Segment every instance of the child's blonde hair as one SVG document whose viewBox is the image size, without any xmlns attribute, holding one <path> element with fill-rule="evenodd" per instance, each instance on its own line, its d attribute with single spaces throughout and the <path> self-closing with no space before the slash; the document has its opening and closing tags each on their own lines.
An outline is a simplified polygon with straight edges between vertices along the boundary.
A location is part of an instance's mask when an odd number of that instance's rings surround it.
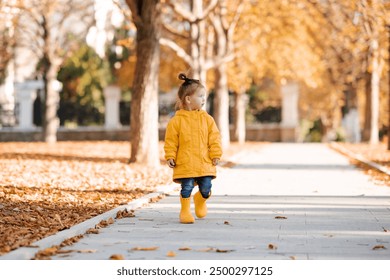
<svg viewBox="0 0 390 280">
<path fill-rule="evenodd" d="M 199 88 L 201 88 L 205 89 L 205 87 L 201 84 L 199 80 L 193 79 L 186 77 L 186 75 L 182 73 L 180 73 L 178 77 L 179 79 L 184 81 L 180 87 L 178 91 L 178 99 L 176 103 L 175 109 L 177 110 L 182 109 L 185 103 L 184 101 L 185 101 L 186 96 L 190 96 L 194 94 Z"/>
</svg>

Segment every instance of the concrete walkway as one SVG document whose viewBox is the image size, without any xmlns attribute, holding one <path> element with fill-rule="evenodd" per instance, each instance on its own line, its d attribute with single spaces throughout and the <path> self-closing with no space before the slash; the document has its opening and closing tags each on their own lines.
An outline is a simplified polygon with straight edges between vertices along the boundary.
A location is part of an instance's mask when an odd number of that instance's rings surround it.
<svg viewBox="0 0 390 280">
<path fill-rule="evenodd" d="M 322 144 L 270 144 L 236 154 L 232 161 L 238 164 L 231 168 L 219 168 L 218 178 L 214 180 L 213 195 L 208 201 L 209 215 L 204 219 L 197 219 L 194 224 L 186 225 L 178 223 L 178 215 L 180 207 L 178 190 L 173 192 L 158 202 L 140 208 L 135 211 L 135 217 L 115 220 L 114 224 L 100 230 L 100 234 L 87 234 L 78 242 L 71 246 L 62 248 L 64 253 L 55 255 L 52 259 L 64 260 L 99 259 L 106 260 L 115 254 L 121 255 L 126 259 L 149 260 L 170 259 L 180 260 L 235 259 L 239 260 L 252 259 L 277 260 L 291 259 L 356 260 L 363 259 L 390 260 L 390 187 L 377 186 L 361 171 L 350 165 L 348 159 Z M 3 256 L 2 259 L 17 259 L 17 252 Z"/>
</svg>

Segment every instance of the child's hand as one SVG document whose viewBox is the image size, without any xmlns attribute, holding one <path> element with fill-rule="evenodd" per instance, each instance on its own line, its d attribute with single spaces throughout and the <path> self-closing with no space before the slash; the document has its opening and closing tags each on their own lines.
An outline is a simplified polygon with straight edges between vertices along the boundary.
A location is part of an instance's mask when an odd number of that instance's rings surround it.
<svg viewBox="0 0 390 280">
<path fill-rule="evenodd" d="M 168 158 L 167 163 L 170 168 L 174 168 L 176 165 L 175 161 L 173 160 L 175 159 L 169 159 Z"/>
<path fill-rule="evenodd" d="M 212 164 L 215 166 L 219 164 L 220 159 L 216 158 L 215 158 L 213 159 L 212 160 Z"/>
</svg>

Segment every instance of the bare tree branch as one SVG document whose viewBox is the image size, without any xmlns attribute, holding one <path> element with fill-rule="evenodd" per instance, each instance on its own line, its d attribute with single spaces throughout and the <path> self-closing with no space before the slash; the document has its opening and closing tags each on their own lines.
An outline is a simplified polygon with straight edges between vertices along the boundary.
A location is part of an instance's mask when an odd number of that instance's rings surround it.
<svg viewBox="0 0 390 280">
<path fill-rule="evenodd" d="M 204 20 L 210 13 L 211 12 L 217 7 L 219 1 L 217 0 L 212 0 L 207 8 L 205 8 L 202 15 L 198 20 Z"/>
<path fill-rule="evenodd" d="M 188 34 L 187 34 L 180 32 L 171 26 L 166 23 L 162 23 L 163 31 L 164 31 L 179 38 L 181 38 L 186 40 L 190 39 L 189 38 Z"/>
<path fill-rule="evenodd" d="M 244 9 L 244 2 L 241 2 L 237 8 L 236 12 L 235 13 L 234 17 L 228 28 L 228 36 L 229 40 L 233 41 L 233 37 L 235 30 L 240 18 L 242 13 Z"/>
<path fill-rule="evenodd" d="M 159 41 L 161 45 L 166 46 L 170 48 L 175 51 L 177 55 L 181 58 L 187 63 L 191 65 L 192 64 L 192 60 L 191 57 L 187 54 L 185 50 L 176 43 L 173 41 L 166 38 L 160 38 L 160 41 Z"/>
<path fill-rule="evenodd" d="M 183 8 L 181 4 L 175 3 L 173 4 L 170 0 L 165 3 L 172 8 L 176 14 L 177 14 L 181 17 L 186 21 L 190 23 L 195 23 L 203 20 L 207 18 L 210 12 L 214 10 L 217 6 L 218 4 L 218 0 L 212 0 L 209 4 L 203 11 L 202 15 L 198 16 L 195 15 L 191 12 Z"/>
<path fill-rule="evenodd" d="M 196 22 L 196 17 L 194 14 L 187 10 L 182 7 L 183 6 L 175 2 L 174 4 L 170 1 L 166 1 L 166 5 L 167 5 L 172 8 L 174 12 L 178 15 L 183 18 L 183 20 L 190 22 Z"/>
<path fill-rule="evenodd" d="M 222 57 L 220 57 L 218 56 L 213 59 L 207 60 L 205 64 L 205 68 L 207 69 L 211 69 L 216 67 L 224 63 L 227 63 L 233 60 L 234 60 L 235 56 L 236 56 L 235 53 L 228 53 Z"/>
</svg>

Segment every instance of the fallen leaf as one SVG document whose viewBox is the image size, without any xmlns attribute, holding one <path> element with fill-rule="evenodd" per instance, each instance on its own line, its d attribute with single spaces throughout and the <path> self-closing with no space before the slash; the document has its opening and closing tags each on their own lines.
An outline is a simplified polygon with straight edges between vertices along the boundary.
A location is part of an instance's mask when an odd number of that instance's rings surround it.
<svg viewBox="0 0 390 280">
<path fill-rule="evenodd" d="M 234 251 L 235 250 L 231 250 L 219 249 L 214 250 L 218 253 L 226 253 Z"/>
<path fill-rule="evenodd" d="M 33 258 L 34 259 L 38 260 L 39 259 L 43 260 L 44 259 L 50 259 L 50 255 L 51 256 L 55 255 L 58 251 L 59 250 L 59 246 L 52 246 L 54 247 L 47 248 L 43 250 L 37 252 Z"/>
<path fill-rule="evenodd" d="M 115 255 L 111 255 L 109 259 L 112 260 L 124 260 L 124 256 L 120 254 L 113 254 Z"/>
<path fill-rule="evenodd" d="M 60 247 L 70 246 L 71 245 L 77 242 L 85 236 L 82 235 L 79 235 L 66 239 L 62 242 L 61 241 Z"/>
<path fill-rule="evenodd" d="M 103 227 L 107 227 L 109 225 L 108 221 L 104 220 L 100 221 L 98 224 L 98 226 Z"/>
<path fill-rule="evenodd" d="M 211 248 L 207 248 L 198 250 L 195 251 L 202 252 L 213 252 L 222 253 L 226 253 L 234 251 L 234 250 L 225 249 L 221 249 L 215 248 L 209 247 Z"/>
<path fill-rule="evenodd" d="M 224 221 L 225 226 L 226 225 L 230 225 L 229 221 Z"/>
<path fill-rule="evenodd" d="M 94 253 L 98 251 L 94 249 L 84 249 L 82 250 L 77 250 L 78 253 Z"/>
<path fill-rule="evenodd" d="M 87 234 L 98 234 L 99 232 L 99 230 L 95 228 L 91 228 L 87 230 L 86 233 Z"/>
<path fill-rule="evenodd" d="M 272 250 L 276 250 L 277 248 L 277 246 L 273 244 L 269 243 L 271 244 L 268 244 L 268 249 Z"/>
<path fill-rule="evenodd" d="M 287 219 L 287 217 L 283 216 L 276 216 L 275 219 Z"/>
<path fill-rule="evenodd" d="M 158 249 L 160 247 L 155 246 L 157 247 L 135 247 L 130 250 L 134 251 L 154 251 Z"/>
<path fill-rule="evenodd" d="M 373 247 L 372 250 L 387 249 L 384 245 L 377 245 Z"/>
<path fill-rule="evenodd" d="M 176 253 L 173 251 L 168 251 L 167 255 L 165 256 L 170 257 L 176 257 Z"/>
<path fill-rule="evenodd" d="M 58 254 L 68 254 L 74 252 L 74 250 L 59 250 L 55 253 Z"/>
<path fill-rule="evenodd" d="M 122 210 L 119 210 L 116 214 L 116 219 L 119 219 L 129 217 L 135 217 L 134 211 L 133 210 L 129 211 L 126 209 Z"/>
<path fill-rule="evenodd" d="M 231 168 L 237 165 L 236 163 L 229 161 L 225 162 L 227 163 L 222 163 L 221 166 L 225 168 Z"/>
<path fill-rule="evenodd" d="M 191 248 L 187 247 L 182 247 L 177 250 L 186 251 L 193 250 Z"/>
<path fill-rule="evenodd" d="M 165 196 L 163 195 L 158 195 L 160 196 L 154 197 L 149 199 L 149 203 L 153 203 L 157 202 L 163 198 Z"/>
<path fill-rule="evenodd" d="M 41 251 L 40 253 L 43 255 L 50 255 L 56 253 L 58 251 L 58 247 L 56 246 L 48 248 L 47 248 Z"/>
</svg>

